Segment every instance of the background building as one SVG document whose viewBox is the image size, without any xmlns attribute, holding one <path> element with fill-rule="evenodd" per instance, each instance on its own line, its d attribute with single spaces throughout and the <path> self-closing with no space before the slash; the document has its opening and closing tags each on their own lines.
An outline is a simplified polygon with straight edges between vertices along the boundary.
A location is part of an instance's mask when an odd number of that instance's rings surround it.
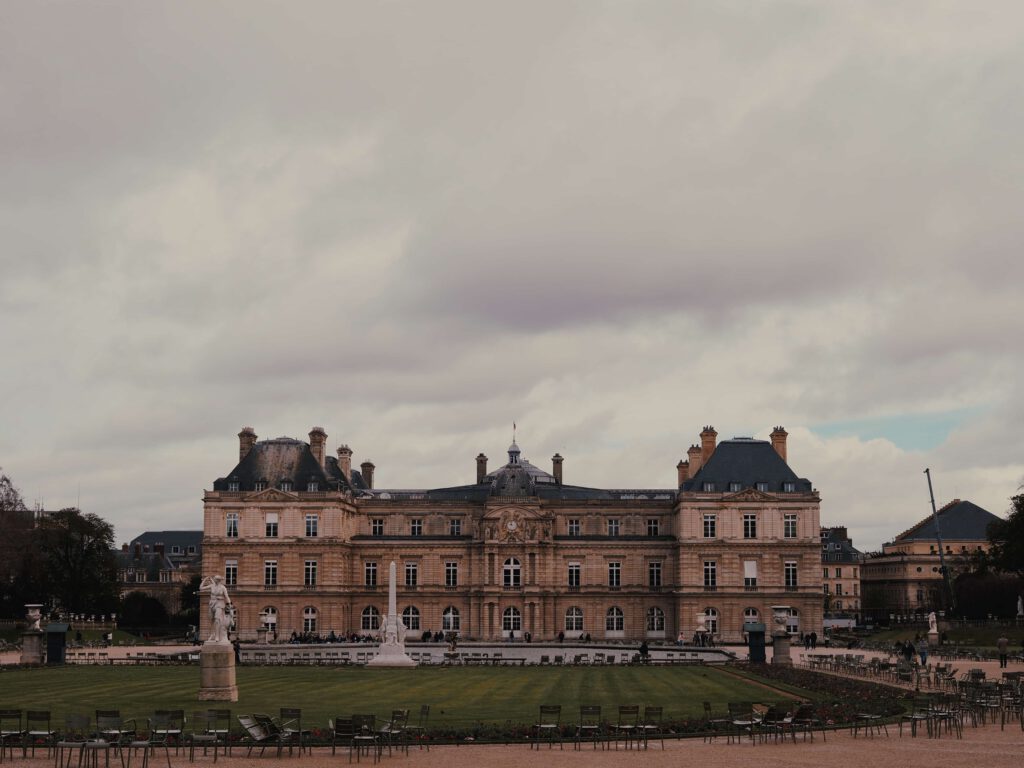
<svg viewBox="0 0 1024 768">
<path fill-rule="evenodd" d="M 398 568 L 398 610 L 412 632 L 444 630 L 484 639 L 530 634 L 537 639 L 589 636 L 596 640 L 674 639 L 679 632 L 690 638 L 700 613 L 719 640 L 740 640 L 744 620 L 770 620 L 770 605 L 790 605 L 791 629 L 822 629 L 819 494 L 786 464 L 786 432 L 777 427 L 770 443 L 743 437 L 716 444 L 717 433 L 708 426 L 678 466 L 678 486 L 664 489 L 599 489 L 565 484 L 562 456 L 554 454 L 549 472 L 527 461 L 513 441 L 505 464 L 490 472 L 486 455 L 476 456 L 474 484 L 429 490 L 377 489 L 371 461 L 352 469 L 352 451 L 344 444 L 328 456 L 324 429 L 313 428 L 308 443 L 285 437 L 260 442 L 250 427 L 239 433 L 239 463 L 204 495 L 203 573 L 223 573 L 239 612 L 239 635 L 252 638 L 261 624 L 284 636 L 297 632 L 350 634 L 375 632 L 387 605 L 387 571 L 392 560 Z"/>
<path fill-rule="evenodd" d="M 864 555 L 853 547 L 846 526 L 821 527 L 821 545 L 822 587 L 824 595 L 824 608 L 827 616 L 853 618 L 859 622 L 861 605 L 861 584 L 860 571 Z"/>
<path fill-rule="evenodd" d="M 128 543 L 117 553 L 119 589 L 121 599 L 131 592 L 140 592 L 159 600 L 170 616 L 182 612 L 181 590 L 199 571 L 202 560 L 202 547 L 203 531 L 185 531 L 145 532 Z"/>
<path fill-rule="evenodd" d="M 891 615 L 904 616 L 946 610 L 949 605 L 949 595 L 943 580 L 934 516 L 930 515 L 888 543 L 883 544 L 882 552 L 867 555 L 861 569 L 864 614 L 886 623 Z M 1000 518 L 968 501 L 955 499 L 937 511 L 946 564 L 951 570 L 951 581 L 964 566 L 966 558 L 974 551 L 988 550 L 987 528 L 990 523 Z"/>
</svg>

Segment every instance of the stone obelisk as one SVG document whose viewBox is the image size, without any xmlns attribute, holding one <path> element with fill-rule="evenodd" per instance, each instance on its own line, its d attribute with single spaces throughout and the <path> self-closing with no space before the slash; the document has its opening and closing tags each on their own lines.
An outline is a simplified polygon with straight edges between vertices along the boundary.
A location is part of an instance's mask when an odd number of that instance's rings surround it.
<svg viewBox="0 0 1024 768">
<path fill-rule="evenodd" d="M 381 667 L 411 667 L 417 665 L 405 652 L 404 641 L 406 630 L 400 619 L 397 610 L 396 583 L 396 563 L 392 561 L 389 567 L 389 588 L 388 613 L 383 617 L 380 629 L 380 644 L 378 654 L 368 662 L 366 666 Z"/>
</svg>

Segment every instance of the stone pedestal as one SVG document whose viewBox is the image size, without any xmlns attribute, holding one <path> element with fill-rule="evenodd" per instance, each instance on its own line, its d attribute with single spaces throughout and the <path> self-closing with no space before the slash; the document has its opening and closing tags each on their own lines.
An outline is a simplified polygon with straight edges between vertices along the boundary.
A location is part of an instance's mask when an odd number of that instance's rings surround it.
<svg viewBox="0 0 1024 768">
<path fill-rule="evenodd" d="M 415 667 L 416 663 L 405 652 L 404 644 L 383 642 L 380 646 L 378 654 L 367 662 L 367 667 Z"/>
<path fill-rule="evenodd" d="M 238 693 L 236 682 L 234 649 L 230 643 L 214 643 L 206 642 L 200 650 L 200 671 L 201 679 L 198 700 L 203 701 L 219 701 L 238 702 Z"/>
<path fill-rule="evenodd" d="M 939 645 L 939 631 L 929 631 L 927 634 L 928 644 L 930 648 L 937 648 Z"/>
<path fill-rule="evenodd" d="M 772 664 L 775 665 L 792 667 L 793 663 L 790 652 L 790 645 L 791 641 L 788 633 L 775 633 L 773 636 L 773 651 Z"/>
<path fill-rule="evenodd" d="M 38 630 L 28 630 L 22 634 L 22 649 L 20 661 L 21 665 L 28 665 L 37 666 L 43 664 L 44 652 L 44 636 L 42 632 Z"/>
</svg>

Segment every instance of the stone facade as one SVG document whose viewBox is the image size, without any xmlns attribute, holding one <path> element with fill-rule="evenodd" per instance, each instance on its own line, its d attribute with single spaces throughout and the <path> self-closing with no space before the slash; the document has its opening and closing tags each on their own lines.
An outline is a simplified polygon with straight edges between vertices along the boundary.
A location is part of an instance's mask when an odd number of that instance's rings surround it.
<svg viewBox="0 0 1024 768">
<path fill-rule="evenodd" d="M 352 470 L 352 450 L 341 445 L 336 459 L 326 454 L 324 430 L 315 427 L 308 443 L 288 438 L 260 441 L 249 427 L 240 434 L 240 463 L 204 496 L 203 574 L 224 574 L 237 609 L 239 637 L 254 640 L 261 625 L 285 639 L 293 632 L 374 634 L 387 603 L 387 571 L 392 560 L 398 568 L 398 608 L 411 634 L 442 630 L 484 640 L 529 634 L 537 640 L 590 635 L 593 640 L 674 640 L 679 633 L 691 638 L 701 612 L 719 641 L 739 641 L 744 619 L 770 622 L 770 604 L 793 606 L 792 630 L 822 629 L 819 493 L 785 464 L 785 432 L 778 427 L 770 443 L 741 437 L 716 445 L 716 433 L 709 427 L 679 466 L 677 488 L 609 490 L 563 484 L 563 458 L 556 454 L 550 474 L 525 460 L 513 442 L 507 464 L 488 473 L 484 454 L 476 456 L 476 481 L 471 485 L 419 491 L 374 488 L 370 461 Z"/>
</svg>

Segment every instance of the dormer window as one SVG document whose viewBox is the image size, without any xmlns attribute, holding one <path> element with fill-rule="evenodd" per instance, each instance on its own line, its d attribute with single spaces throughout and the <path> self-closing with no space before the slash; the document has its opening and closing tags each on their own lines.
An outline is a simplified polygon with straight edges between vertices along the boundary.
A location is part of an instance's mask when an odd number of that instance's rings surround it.
<svg viewBox="0 0 1024 768">
<path fill-rule="evenodd" d="M 762 481 L 756 483 L 756 490 L 760 492 L 768 492 L 768 483 Z"/>
<path fill-rule="evenodd" d="M 715 492 L 715 482 L 704 482 L 702 488 L 703 492 Z"/>
<path fill-rule="evenodd" d="M 741 491 L 741 483 L 737 482 L 729 482 L 729 491 L 734 493 Z"/>
<path fill-rule="evenodd" d="M 314 481 L 307 482 L 307 492 L 319 492 L 319 486 L 318 482 Z"/>
<path fill-rule="evenodd" d="M 267 486 L 266 480 L 257 480 L 254 485 L 254 490 L 257 492 L 264 491 Z"/>
<path fill-rule="evenodd" d="M 279 484 L 279 488 L 281 491 L 292 492 L 292 482 L 289 480 L 282 480 Z"/>
<path fill-rule="evenodd" d="M 783 492 L 788 493 L 795 492 L 795 483 L 791 482 L 783 482 Z"/>
<path fill-rule="evenodd" d="M 236 479 L 231 479 L 228 484 L 228 492 L 238 492 L 240 489 L 240 482 Z"/>
</svg>

